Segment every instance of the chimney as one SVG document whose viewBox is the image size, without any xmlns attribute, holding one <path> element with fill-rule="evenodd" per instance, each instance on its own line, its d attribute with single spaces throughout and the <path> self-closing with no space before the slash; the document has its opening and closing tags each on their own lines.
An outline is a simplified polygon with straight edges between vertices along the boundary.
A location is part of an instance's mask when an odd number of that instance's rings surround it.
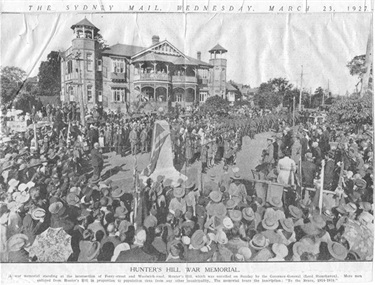
<svg viewBox="0 0 375 285">
<path fill-rule="evenodd" d="M 160 38 L 158 37 L 160 36 L 155 35 L 153 36 L 152 37 L 152 45 L 154 45 L 158 43 L 159 43 Z"/>
<path fill-rule="evenodd" d="M 201 53 L 199 50 L 197 53 L 197 59 L 200 60 L 201 60 Z"/>
</svg>

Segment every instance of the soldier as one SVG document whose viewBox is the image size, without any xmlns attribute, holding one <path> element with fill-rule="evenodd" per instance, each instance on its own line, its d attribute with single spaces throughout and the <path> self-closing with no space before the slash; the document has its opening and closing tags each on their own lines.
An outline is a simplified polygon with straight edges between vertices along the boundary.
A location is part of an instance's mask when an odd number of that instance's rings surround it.
<svg viewBox="0 0 375 285">
<path fill-rule="evenodd" d="M 140 134 L 141 146 L 141 151 L 142 155 L 143 153 L 147 153 L 147 136 L 148 138 L 147 128 L 144 126 Z"/>
<path fill-rule="evenodd" d="M 130 142 L 131 146 L 131 151 L 132 155 L 136 155 L 137 154 L 137 150 L 138 136 L 136 129 L 135 131 L 135 126 L 133 126 L 130 132 L 129 137 Z"/>
</svg>

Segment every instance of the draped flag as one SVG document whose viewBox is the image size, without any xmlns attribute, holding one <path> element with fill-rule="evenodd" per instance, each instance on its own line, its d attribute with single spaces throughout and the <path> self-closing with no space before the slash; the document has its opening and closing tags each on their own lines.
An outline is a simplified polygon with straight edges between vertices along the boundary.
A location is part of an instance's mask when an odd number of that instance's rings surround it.
<svg viewBox="0 0 375 285">
<path fill-rule="evenodd" d="M 167 138 L 170 134 L 170 131 L 166 127 L 161 125 L 159 122 L 155 122 L 154 132 L 153 137 L 154 137 L 154 141 L 152 150 L 151 155 L 151 160 L 149 165 L 144 170 L 143 174 L 146 176 L 150 176 L 154 171 L 159 158 L 160 152 Z"/>
</svg>

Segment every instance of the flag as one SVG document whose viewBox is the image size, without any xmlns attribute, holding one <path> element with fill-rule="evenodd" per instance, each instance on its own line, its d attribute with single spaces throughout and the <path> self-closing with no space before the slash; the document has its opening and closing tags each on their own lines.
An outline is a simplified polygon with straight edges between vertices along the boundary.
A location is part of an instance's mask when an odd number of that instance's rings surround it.
<svg viewBox="0 0 375 285">
<path fill-rule="evenodd" d="M 160 152 L 167 138 L 170 134 L 170 130 L 164 127 L 158 122 L 156 122 L 155 125 L 154 130 L 154 134 L 153 139 L 154 137 L 153 148 L 151 154 L 151 159 L 150 163 L 146 168 L 143 173 L 145 176 L 149 176 L 152 174 L 156 167 L 157 161 L 158 161 Z"/>
</svg>

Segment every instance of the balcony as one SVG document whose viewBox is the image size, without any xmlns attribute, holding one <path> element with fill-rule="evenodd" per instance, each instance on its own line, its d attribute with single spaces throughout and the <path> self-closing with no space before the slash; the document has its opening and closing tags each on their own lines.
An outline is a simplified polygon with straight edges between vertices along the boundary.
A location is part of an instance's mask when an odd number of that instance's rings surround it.
<svg viewBox="0 0 375 285">
<path fill-rule="evenodd" d="M 114 82 L 126 82 L 126 73 L 119 73 L 111 72 L 111 80 Z"/>
<path fill-rule="evenodd" d="M 73 80 L 77 80 L 78 78 L 78 73 L 74 72 L 75 73 L 66 73 L 65 76 L 65 81 Z"/>
<path fill-rule="evenodd" d="M 190 83 L 197 84 L 197 78 L 194 76 L 173 76 L 172 78 L 172 82 L 175 84 L 177 84 L 182 83 L 180 84 Z"/>
<path fill-rule="evenodd" d="M 134 75 L 134 81 L 171 81 L 171 76 L 167 74 L 163 73 L 157 74 L 159 73 L 142 73 L 140 74 Z"/>
</svg>

